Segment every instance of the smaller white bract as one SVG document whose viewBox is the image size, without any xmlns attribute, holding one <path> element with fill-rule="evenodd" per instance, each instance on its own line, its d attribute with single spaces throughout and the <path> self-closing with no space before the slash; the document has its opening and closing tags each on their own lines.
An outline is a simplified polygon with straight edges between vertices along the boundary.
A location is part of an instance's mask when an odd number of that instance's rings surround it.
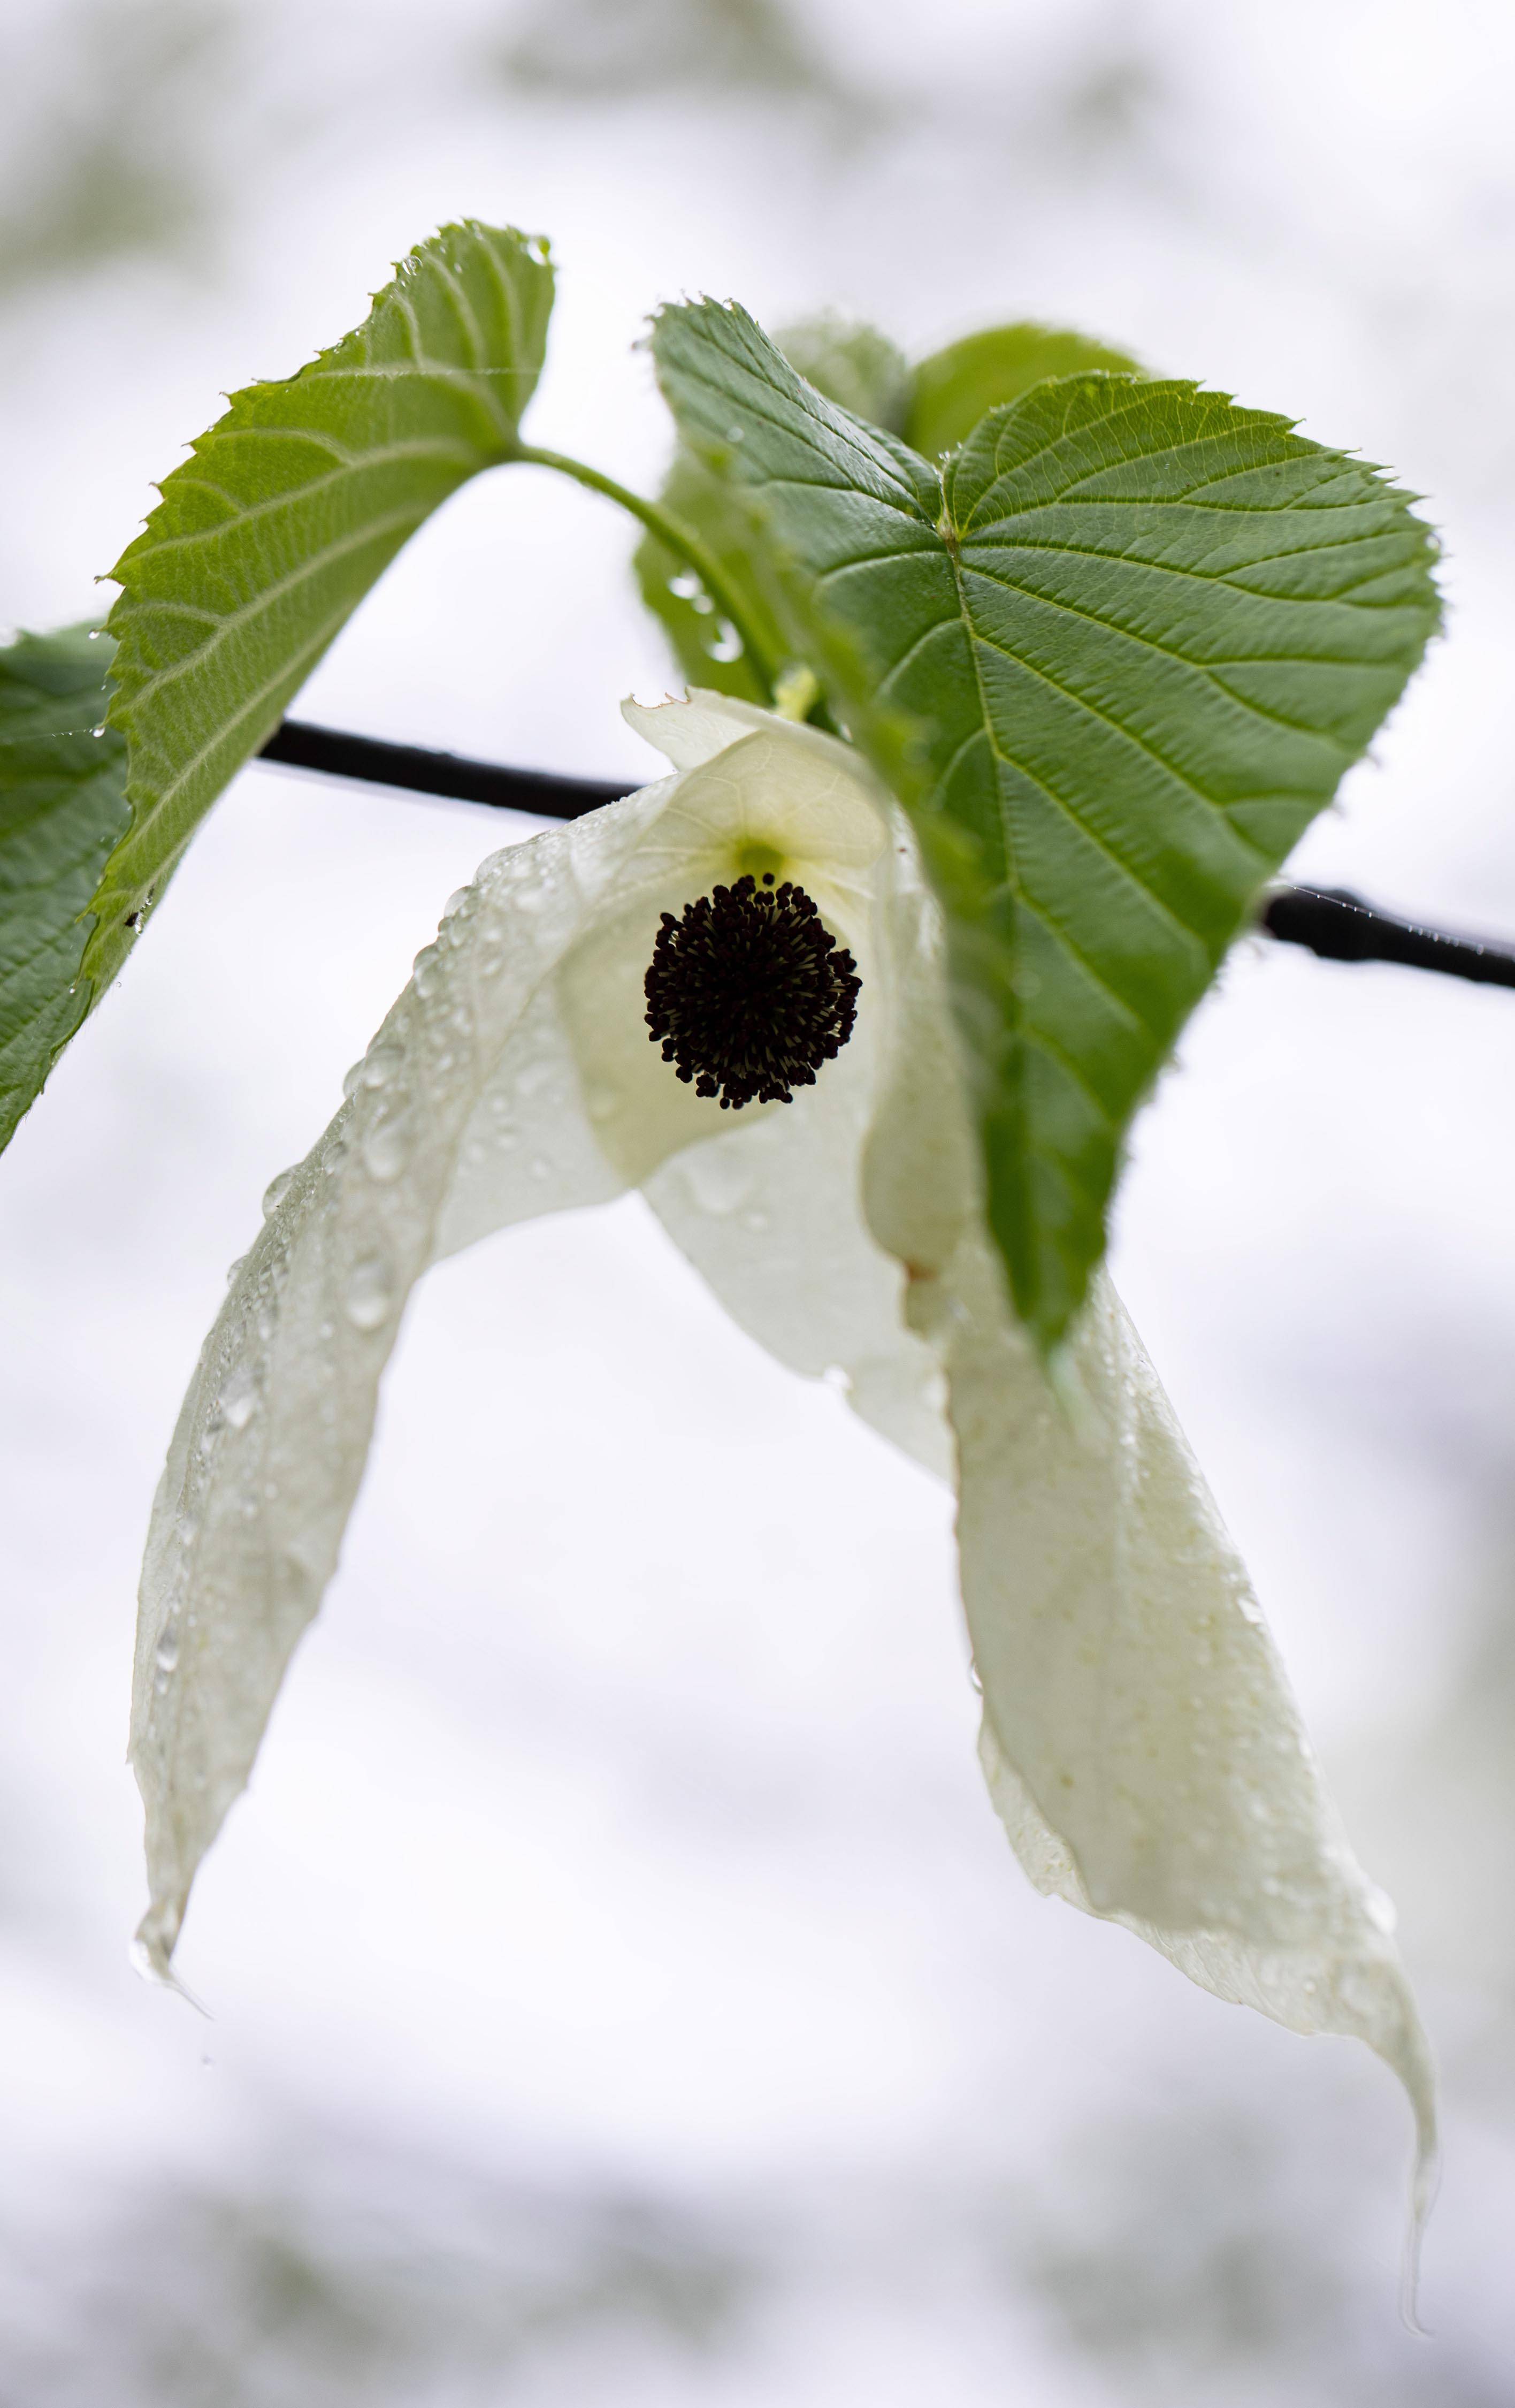
<svg viewBox="0 0 1515 2408">
<path fill-rule="evenodd" d="M 712 695 L 626 715 L 673 763 L 676 774 L 589 817 L 494 855 L 441 925 L 308 1158 L 270 1191 L 266 1220 L 209 1335 L 181 1414 L 154 1512 L 142 1585 L 132 1756 L 146 1802 L 151 1906 L 139 1933 L 146 1962 L 165 1978 L 195 1870 L 247 1778 L 287 1663 L 331 1576 L 369 1446 L 379 1383 L 408 1292 L 430 1263 L 512 1223 L 641 1188 L 665 1226 L 743 1328 L 802 1374 L 841 1369 L 859 1414 L 958 1489 L 961 1585 L 983 1699 L 982 1756 L 995 1807 L 1036 1885 L 1138 1932 L 1196 1981 L 1303 2032 L 1356 2033 L 1391 2063 L 1411 2095 L 1425 2167 L 1434 2117 L 1428 2057 L 1380 1899 L 1348 1848 L 1246 1579 L 1138 1341 L 1108 1283 L 1098 1283 L 1070 1352 L 1079 1409 L 1060 1403 L 1013 1318 L 984 1225 L 945 990 L 938 924 L 907 823 L 855 752 L 812 730 Z M 729 1111 L 678 1079 L 649 1037 L 644 981 L 664 913 L 765 869 L 803 887 L 861 977 L 855 1031 L 793 1099 Z"/>
</svg>

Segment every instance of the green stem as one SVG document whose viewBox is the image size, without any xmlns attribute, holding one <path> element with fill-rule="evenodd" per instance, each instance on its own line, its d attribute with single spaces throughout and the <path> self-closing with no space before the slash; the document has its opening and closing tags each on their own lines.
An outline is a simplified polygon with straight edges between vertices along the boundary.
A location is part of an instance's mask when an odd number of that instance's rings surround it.
<svg viewBox="0 0 1515 2408">
<path fill-rule="evenodd" d="M 640 522 L 665 547 L 686 562 L 736 633 L 771 701 L 778 680 L 785 666 L 752 625 L 742 599 L 729 580 L 721 562 L 695 533 L 664 509 L 603 473 L 569 456 L 525 446 L 515 456 L 522 462 L 552 469 L 613 500 Z"/>
</svg>

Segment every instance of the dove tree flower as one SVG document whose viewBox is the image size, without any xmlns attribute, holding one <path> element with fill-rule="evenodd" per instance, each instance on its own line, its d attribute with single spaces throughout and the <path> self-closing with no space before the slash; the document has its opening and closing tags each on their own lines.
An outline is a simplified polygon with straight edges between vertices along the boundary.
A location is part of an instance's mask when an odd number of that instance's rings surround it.
<svg viewBox="0 0 1515 2408">
<path fill-rule="evenodd" d="M 138 1937 L 150 1966 L 165 1976 L 196 1870 L 249 1774 L 280 1682 L 336 1566 L 405 1300 L 429 1264 L 517 1223 L 637 1189 L 738 1325 L 800 1374 L 843 1373 L 851 1407 L 880 1434 L 957 1488 L 961 1592 L 983 1701 L 981 1758 L 995 1809 L 1036 1887 L 1136 1931 L 1220 1998 L 1250 2003 L 1298 2031 L 1357 2034 L 1395 2069 L 1414 2102 L 1423 2159 L 1432 2148 L 1431 2074 L 1386 1907 L 1348 1848 L 1249 1584 L 1136 1336 L 1103 1276 L 1079 1324 L 1058 1392 L 1012 1312 L 984 1215 L 982 1176 L 948 1000 L 941 921 L 907 818 L 852 748 L 751 705 L 698 691 L 686 702 L 625 710 L 675 773 L 574 824 L 496 853 L 450 908 L 310 1154 L 270 1188 L 264 1226 L 236 1275 L 187 1394 L 153 1513 L 141 1596 L 131 1755 L 147 1805 L 151 1904 Z"/>
<path fill-rule="evenodd" d="M 879 335 L 827 327 L 778 346 L 736 306 L 703 300 L 661 313 L 650 347 L 679 442 L 656 502 L 521 433 L 544 359 L 554 278 L 546 242 L 468 221 L 418 247 L 353 332 L 289 378 L 236 394 L 120 561 L 108 633 L 18 643 L 0 662 L 0 1146 L 148 926 L 196 827 L 411 531 L 476 474 L 527 466 L 574 478 L 640 523 L 639 580 L 694 688 L 687 701 L 627 713 L 673 767 L 657 784 L 494 856 L 450 910 L 307 1158 L 280 1179 L 200 1357 L 152 1514 L 142 1587 L 131 1751 L 147 1806 L 150 1903 L 139 1935 L 145 1964 L 166 1979 L 196 1870 L 247 1779 L 279 1684 L 336 1566 L 406 1298 L 429 1264 L 522 1220 L 638 1190 L 740 1326 L 800 1374 L 840 1373 L 858 1414 L 957 1490 L 962 1601 L 983 1700 L 981 1756 L 994 1806 L 1036 1885 L 1141 1935 L 1198 1983 L 1302 2031 L 1358 2035 L 1396 2071 L 1414 2105 L 1422 2172 L 1433 2155 L 1432 2076 L 1383 1901 L 1348 1848 L 1242 1569 L 1100 1263 L 1127 1128 L 1270 879 L 1394 705 L 1438 621 L 1431 534 L 1373 466 L 1187 381 L 1159 380 L 1085 337 L 1026 324 L 988 330 L 911 366 Z"/>
</svg>

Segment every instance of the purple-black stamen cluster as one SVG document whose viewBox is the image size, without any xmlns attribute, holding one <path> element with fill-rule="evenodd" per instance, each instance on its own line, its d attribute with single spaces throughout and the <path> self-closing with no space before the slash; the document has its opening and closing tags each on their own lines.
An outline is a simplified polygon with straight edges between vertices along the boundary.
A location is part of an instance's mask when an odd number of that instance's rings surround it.
<svg viewBox="0 0 1515 2408">
<path fill-rule="evenodd" d="M 645 983 L 650 1038 L 685 1082 L 694 1082 L 697 1094 L 737 1111 L 750 1102 L 792 1101 L 793 1088 L 813 1083 L 820 1065 L 836 1056 L 853 1032 L 860 982 L 852 957 L 827 929 L 811 896 L 788 881 L 776 886 L 770 871 L 761 884 L 750 874 L 685 906 L 679 917 L 665 910 Z"/>
</svg>

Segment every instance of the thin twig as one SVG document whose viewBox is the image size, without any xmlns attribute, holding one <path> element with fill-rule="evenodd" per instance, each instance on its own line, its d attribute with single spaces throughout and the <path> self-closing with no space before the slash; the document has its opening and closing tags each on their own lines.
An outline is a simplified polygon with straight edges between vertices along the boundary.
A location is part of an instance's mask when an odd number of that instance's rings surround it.
<svg viewBox="0 0 1515 2408">
<path fill-rule="evenodd" d="M 402 745 L 287 720 L 263 748 L 263 759 L 313 771 L 555 819 L 571 820 L 634 791 L 634 781 L 576 779 L 485 763 L 447 752 Z M 1279 941 L 1303 946 L 1324 959 L 1349 963 L 1383 962 L 1439 972 L 1474 982 L 1515 987 L 1515 949 L 1446 935 L 1378 910 L 1349 891 L 1287 886 L 1273 891 L 1257 924 Z"/>
</svg>

